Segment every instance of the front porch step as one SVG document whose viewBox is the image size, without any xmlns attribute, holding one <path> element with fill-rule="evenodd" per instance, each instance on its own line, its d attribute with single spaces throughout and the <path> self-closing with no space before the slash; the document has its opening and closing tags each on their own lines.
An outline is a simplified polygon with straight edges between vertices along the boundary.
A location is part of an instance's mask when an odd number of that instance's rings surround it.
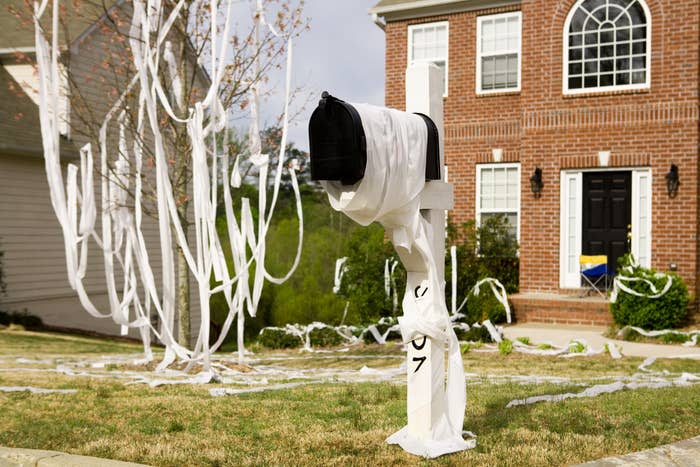
<svg viewBox="0 0 700 467">
<path fill-rule="evenodd" d="M 577 296 L 545 293 L 520 293 L 509 297 L 512 304 L 515 320 L 521 323 L 525 322 L 593 326 L 609 326 L 613 321 L 609 309 L 608 301 L 599 296 L 582 298 Z"/>
</svg>

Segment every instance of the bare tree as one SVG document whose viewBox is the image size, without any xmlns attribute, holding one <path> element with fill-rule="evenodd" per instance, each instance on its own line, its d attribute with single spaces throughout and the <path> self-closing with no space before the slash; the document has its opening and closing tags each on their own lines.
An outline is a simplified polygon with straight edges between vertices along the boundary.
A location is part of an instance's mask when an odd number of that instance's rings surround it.
<svg viewBox="0 0 700 467">
<path fill-rule="evenodd" d="M 131 22 L 132 3 L 121 0 L 71 0 L 62 3 L 60 34 L 64 49 L 61 55 L 70 104 L 70 138 L 81 144 L 98 142 L 106 113 L 116 99 L 127 91 L 135 78 L 129 26 Z M 157 64 L 162 83 L 167 83 L 170 102 L 175 104 L 169 113 L 159 108 L 158 121 L 167 149 L 169 168 L 168 173 L 177 204 L 177 214 L 186 234 L 190 223 L 187 218 L 191 208 L 192 149 L 186 126 L 171 115 L 185 119 L 210 85 L 209 65 L 219 57 L 211 57 L 211 24 L 220 24 L 222 18 L 213 18 L 202 0 L 160 0 L 164 13 L 180 8 L 167 35 Z M 232 55 L 227 57 L 223 78 L 217 91 L 223 109 L 236 109 L 241 116 L 250 110 L 252 89 L 262 90 L 274 71 L 281 68 L 286 46 L 286 38 L 295 37 L 308 26 L 302 14 L 303 0 L 264 0 L 254 8 L 249 8 L 242 15 L 235 31 L 229 31 Z M 138 145 L 142 152 L 145 170 L 141 171 L 143 213 L 155 218 L 157 214 L 155 207 L 157 199 L 153 168 L 155 164 L 153 140 L 140 124 L 145 119 L 138 112 L 138 94 L 126 92 L 126 104 L 119 118 L 120 132 L 125 132 L 130 143 Z M 185 254 L 176 242 L 178 342 L 185 347 L 191 343 L 190 314 L 190 275 Z M 131 158 L 111 158 L 105 173 L 98 166 L 99 175 L 119 184 L 128 197 L 121 201 L 131 206 L 136 195 L 134 175 L 137 171 L 120 169 L 119 162 L 133 164 Z M 31 25 L 31 0 L 23 0 L 26 7 L 13 10 L 19 20 Z M 267 11 L 272 20 L 260 22 L 261 11 Z M 113 130 L 108 137 L 115 144 L 118 136 Z M 218 10 L 220 15 L 227 14 L 226 7 Z M 160 30 L 155 28 L 153 35 L 158 37 Z M 219 35 L 226 33 L 217 29 Z"/>
</svg>

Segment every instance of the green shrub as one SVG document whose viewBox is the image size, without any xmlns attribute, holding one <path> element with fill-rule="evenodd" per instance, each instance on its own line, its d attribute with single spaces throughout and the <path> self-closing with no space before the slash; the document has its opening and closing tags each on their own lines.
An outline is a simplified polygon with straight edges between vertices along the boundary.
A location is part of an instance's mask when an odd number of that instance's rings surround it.
<svg viewBox="0 0 700 467">
<path fill-rule="evenodd" d="M 20 325 L 26 329 L 39 329 L 43 328 L 43 321 L 39 317 L 29 314 L 26 310 L 22 312 L 6 312 L 0 311 L 0 325 L 8 326 L 12 324 Z"/>
<path fill-rule="evenodd" d="M 277 349 L 296 348 L 302 346 L 303 344 L 302 340 L 297 336 L 286 333 L 284 329 L 274 328 L 262 328 L 258 337 L 258 343 L 263 346 L 272 349 Z"/>
<path fill-rule="evenodd" d="M 658 330 L 678 327 L 686 319 L 690 300 L 686 285 L 681 277 L 671 272 L 672 286 L 665 295 L 655 299 L 640 297 L 620 291 L 615 302 L 611 304 L 610 308 L 614 321 L 619 325 L 630 325 L 649 330 Z M 667 276 L 658 274 L 655 270 L 633 265 L 631 255 L 626 255 L 620 259 L 618 268 L 625 276 L 645 279 L 654 284 L 657 290 L 661 290 L 667 282 Z M 650 287 L 645 283 L 640 281 L 624 283 L 631 289 L 644 294 L 651 294 Z"/>
<path fill-rule="evenodd" d="M 330 327 L 324 327 L 322 328 L 316 328 L 309 332 L 309 339 L 312 347 L 328 347 L 337 346 L 343 344 L 345 340 L 336 330 Z"/>
<path fill-rule="evenodd" d="M 460 341 L 478 342 L 489 343 L 494 342 L 488 330 L 485 326 L 477 327 L 472 327 L 468 331 L 464 331 L 458 328 L 455 328 L 456 335 Z"/>
<path fill-rule="evenodd" d="M 489 277 L 499 279 L 509 295 L 518 291 L 519 271 L 518 244 L 505 217 L 499 215 L 486 218 L 479 228 L 474 221 L 467 222 L 458 227 L 453 224 L 448 224 L 448 245 L 455 245 L 457 250 L 457 275 L 458 303 L 462 302 L 467 295 L 467 301 L 462 313 L 466 315 L 465 322 L 471 325 L 476 322 L 482 322 L 487 319 L 496 324 L 506 321 L 506 313 L 502 304 L 496 299 L 488 285 L 483 285 L 478 296 L 473 295 L 472 289 L 479 280 Z M 447 267 L 446 278 L 451 277 L 451 261 L 448 248 L 446 261 Z M 447 280 L 446 296 L 451 298 L 451 281 Z"/>
<path fill-rule="evenodd" d="M 471 324 L 478 322 L 480 323 L 488 319 L 495 324 L 501 323 L 506 321 L 506 310 L 493 293 L 489 285 L 485 284 L 480 287 L 480 291 L 479 295 L 474 295 L 473 291 L 470 291 L 466 306 L 463 312 L 466 316 L 465 321 Z"/>
<path fill-rule="evenodd" d="M 346 271 L 341 284 L 339 295 L 349 302 L 348 313 L 349 322 L 365 326 L 370 323 L 374 323 L 384 316 L 392 316 L 401 310 L 393 310 L 392 300 L 386 296 L 384 285 L 384 273 L 386 260 L 396 256 L 392 244 L 385 240 L 385 233 L 381 225 L 375 223 L 369 226 L 355 229 L 348 239 Z M 405 273 L 403 268 L 400 264 L 394 273 L 398 296 L 402 298 L 405 287 Z M 400 308 L 401 300 L 397 300 Z"/>
<path fill-rule="evenodd" d="M 513 350 L 513 342 L 507 339 L 503 339 L 498 345 L 499 352 L 504 355 L 509 355 Z"/>
<path fill-rule="evenodd" d="M 684 343 L 690 339 L 690 337 L 682 334 L 671 333 L 660 336 L 662 342 L 669 344 Z"/>
</svg>

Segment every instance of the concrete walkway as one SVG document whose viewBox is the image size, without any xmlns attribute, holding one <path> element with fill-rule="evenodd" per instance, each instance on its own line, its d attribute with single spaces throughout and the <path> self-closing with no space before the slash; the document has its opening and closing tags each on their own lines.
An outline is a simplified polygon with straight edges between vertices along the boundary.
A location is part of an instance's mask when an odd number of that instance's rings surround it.
<svg viewBox="0 0 700 467">
<path fill-rule="evenodd" d="M 617 344 L 623 355 L 641 357 L 669 357 L 686 356 L 690 358 L 700 358 L 700 346 L 690 347 L 685 347 L 678 345 L 654 344 L 631 342 L 610 339 L 602 335 L 606 332 L 606 327 L 594 327 L 563 325 L 525 323 L 504 327 L 504 333 L 507 338 L 513 340 L 519 337 L 528 337 L 535 344 L 548 343 L 559 346 L 565 346 L 573 339 L 583 339 L 594 348 L 598 349 L 611 341 Z"/>
<path fill-rule="evenodd" d="M 648 450 L 626 455 L 610 457 L 582 464 L 576 467 L 597 467 L 630 466 L 689 467 L 695 467 L 700 465 L 700 437 L 695 437 L 684 441 L 662 446 Z"/>
<path fill-rule="evenodd" d="M 73 467 L 149 467 L 142 464 L 138 464 L 98 458 L 92 457 L 74 455 L 53 451 L 0 447 L 0 467 L 64 467 L 68 466 Z"/>
</svg>

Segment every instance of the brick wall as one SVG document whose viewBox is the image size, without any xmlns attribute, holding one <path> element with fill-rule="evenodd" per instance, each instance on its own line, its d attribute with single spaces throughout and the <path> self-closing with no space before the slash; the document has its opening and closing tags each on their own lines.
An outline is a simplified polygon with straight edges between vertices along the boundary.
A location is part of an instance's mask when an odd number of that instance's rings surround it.
<svg viewBox="0 0 700 467">
<path fill-rule="evenodd" d="M 450 181 L 456 184 L 455 221 L 462 222 L 475 217 L 475 164 L 491 161 L 491 149 L 504 148 L 503 162 L 519 161 L 521 166 L 521 292 L 556 291 L 559 287 L 560 199 L 560 170 L 596 167 L 598 151 L 612 151 L 610 166 L 651 168 L 653 184 L 652 266 L 664 270 L 673 262 L 694 293 L 698 276 L 698 121 L 699 44 L 700 4 L 699 0 L 648 0 L 652 25 L 651 89 L 564 96 L 562 90 L 562 46 L 564 21 L 575 0 L 530 0 L 518 6 L 460 13 L 418 20 L 389 22 L 386 28 L 386 105 L 403 109 L 405 99 L 404 75 L 407 62 L 407 25 L 442 20 L 449 20 L 449 96 L 445 98 L 446 163 L 449 167 Z M 476 96 L 476 22 L 479 15 L 522 10 L 522 65 L 521 92 Z M 680 169 L 681 187 L 676 198 L 667 196 L 664 177 L 673 162 Z M 536 166 L 543 169 L 544 187 L 541 198 L 533 198 L 528 180 Z"/>
</svg>

